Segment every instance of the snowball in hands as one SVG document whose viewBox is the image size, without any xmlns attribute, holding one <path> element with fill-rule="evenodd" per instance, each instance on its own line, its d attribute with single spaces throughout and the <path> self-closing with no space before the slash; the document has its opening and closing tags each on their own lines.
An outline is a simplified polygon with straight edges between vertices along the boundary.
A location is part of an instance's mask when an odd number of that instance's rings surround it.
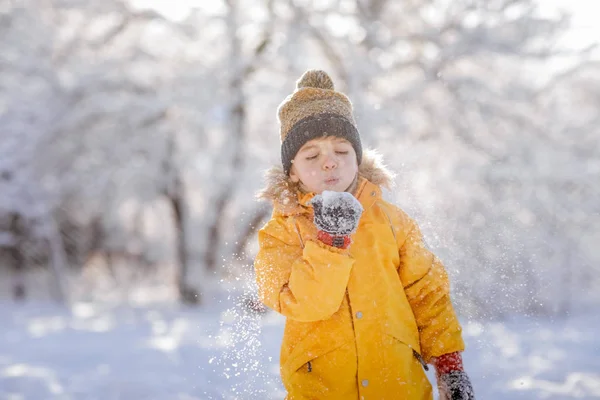
<svg viewBox="0 0 600 400">
<path fill-rule="evenodd" d="M 314 211 L 314 222 L 318 229 L 332 235 L 341 236 L 349 235 L 355 231 L 363 211 L 363 208 L 359 201 L 351 194 L 347 192 L 325 191 L 315 196 L 309 203 L 313 205 Z"/>
</svg>

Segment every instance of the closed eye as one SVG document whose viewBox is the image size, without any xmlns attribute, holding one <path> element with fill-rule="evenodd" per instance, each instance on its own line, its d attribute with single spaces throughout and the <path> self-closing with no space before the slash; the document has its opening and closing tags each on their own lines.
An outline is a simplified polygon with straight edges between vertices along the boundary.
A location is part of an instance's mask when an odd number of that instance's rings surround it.
<svg viewBox="0 0 600 400">
<path fill-rule="evenodd" d="M 349 153 L 349 151 L 336 151 L 336 155 L 337 154 L 345 155 Z"/>
<path fill-rule="evenodd" d="M 307 157 L 306 156 L 306 160 L 313 160 L 317 158 L 318 154 L 313 156 Z"/>
</svg>

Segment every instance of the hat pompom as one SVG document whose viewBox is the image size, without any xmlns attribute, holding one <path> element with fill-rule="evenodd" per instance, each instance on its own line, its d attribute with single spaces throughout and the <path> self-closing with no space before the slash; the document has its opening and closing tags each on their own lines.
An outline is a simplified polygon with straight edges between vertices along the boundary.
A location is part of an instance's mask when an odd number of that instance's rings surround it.
<svg viewBox="0 0 600 400">
<path fill-rule="evenodd" d="M 334 90 L 334 86 L 333 82 L 327 73 L 321 70 L 307 70 L 297 82 L 297 89 L 308 87 L 331 90 Z"/>
</svg>

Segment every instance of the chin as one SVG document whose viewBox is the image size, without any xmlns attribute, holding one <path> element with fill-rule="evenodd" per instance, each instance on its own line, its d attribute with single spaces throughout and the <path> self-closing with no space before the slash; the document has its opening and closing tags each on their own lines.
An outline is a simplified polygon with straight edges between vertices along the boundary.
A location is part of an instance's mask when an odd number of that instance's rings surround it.
<svg viewBox="0 0 600 400">
<path fill-rule="evenodd" d="M 347 183 L 339 183 L 328 189 L 326 190 L 330 190 L 339 192 L 343 192 L 347 189 L 350 184 L 351 183 L 345 184 Z"/>
</svg>

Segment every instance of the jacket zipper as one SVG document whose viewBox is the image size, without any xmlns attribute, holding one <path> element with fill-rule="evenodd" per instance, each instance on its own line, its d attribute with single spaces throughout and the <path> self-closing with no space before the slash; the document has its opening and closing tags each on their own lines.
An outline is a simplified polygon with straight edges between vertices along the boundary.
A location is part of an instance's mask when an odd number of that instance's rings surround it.
<svg viewBox="0 0 600 400">
<path fill-rule="evenodd" d="M 312 365 L 310 361 L 309 362 L 308 360 L 307 365 L 308 372 L 312 372 Z"/>
<path fill-rule="evenodd" d="M 429 371 L 429 368 L 422 357 L 417 351 L 413 349 L 413 354 L 416 359 L 420 362 L 423 367 L 425 371 Z"/>
</svg>

